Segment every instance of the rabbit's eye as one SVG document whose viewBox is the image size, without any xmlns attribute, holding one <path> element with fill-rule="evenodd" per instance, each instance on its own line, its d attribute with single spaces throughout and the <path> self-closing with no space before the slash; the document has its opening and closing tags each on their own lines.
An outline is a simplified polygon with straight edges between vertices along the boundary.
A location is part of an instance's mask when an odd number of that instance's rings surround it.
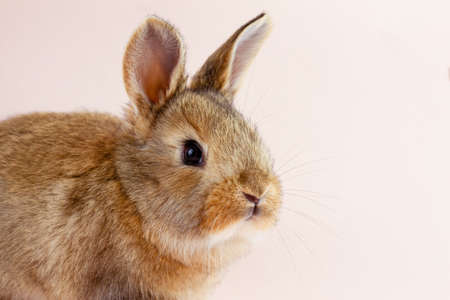
<svg viewBox="0 0 450 300">
<path fill-rule="evenodd" d="M 183 158 L 183 162 L 185 165 L 198 166 L 202 166 L 204 163 L 202 147 L 195 141 L 193 140 L 189 140 L 184 143 Z"/>
</svg>

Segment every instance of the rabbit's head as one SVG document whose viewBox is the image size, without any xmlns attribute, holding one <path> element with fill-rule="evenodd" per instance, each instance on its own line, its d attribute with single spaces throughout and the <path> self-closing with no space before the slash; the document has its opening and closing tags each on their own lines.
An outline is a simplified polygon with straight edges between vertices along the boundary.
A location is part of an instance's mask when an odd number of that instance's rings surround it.
<svg viewBox="0 0 450 300">
<path fill-rule="evenodd" d="M 134 34 L 127 48 L 124 59 L 124 78 L 127 92 L 132 101 L 127 110 L 129 132 L 119 152 L 117 166 L 126 192 L 135 204 L 143 220 L 146 238 L 182 259 L 206 251 L 214 251 L 224 245 L 246 241 L 275 224 L 280 204 L 280 183 L 273 170 L 272 160 L 255 127 L 236 110 L 233 104 L 233 97 L 238 88 L 242 76 L 270 30 L 270 24 L 266 15 L 261 14 L 238 29 L 218 50 L 213 53 L 189 82 L 185 73 L 185 50 L 180 35 L 171 25 L 156 17 L 149 18 Z"/>
</svg>

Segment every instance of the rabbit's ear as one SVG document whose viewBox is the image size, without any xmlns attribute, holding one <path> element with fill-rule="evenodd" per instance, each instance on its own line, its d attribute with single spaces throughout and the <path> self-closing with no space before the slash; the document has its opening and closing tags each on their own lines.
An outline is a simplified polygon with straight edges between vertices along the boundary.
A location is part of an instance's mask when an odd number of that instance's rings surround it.
<svg viewBox="0 0 450 300">
<path fill-rule="evenodd" d="M 184 71 L 185 65 L 185 54 L 183 42 L 177 30 L 165 21 L 157 17 L 151 17 L 142 25 L 138 28 L 130 40 L 125 53 L 123 63 L 123 74 L 127 92 L 141 117 L 150 117 L 149 115 L 155 108 L 160 106 L 185 84 L 185 79 Z"/>
<path fill-rule="evenodd" d="M 238 89 L 241 80 L 247 68 L 258 51 L 270 31 L 271 25 L 269 18 L 264 12 L 241 27 L 218 49 L 210 56 L 198 72 L 194 76 L 191 82 L 190 87 L 195 90 L 213 90 L 221 92 L 231 100 Z"/>
</svg>

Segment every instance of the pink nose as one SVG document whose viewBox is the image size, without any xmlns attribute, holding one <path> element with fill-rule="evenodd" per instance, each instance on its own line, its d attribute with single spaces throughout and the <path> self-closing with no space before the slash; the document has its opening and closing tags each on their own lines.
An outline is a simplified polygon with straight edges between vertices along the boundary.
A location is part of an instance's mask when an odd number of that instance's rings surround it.
<svg viewBox="0 0 450 300">
<path fill-rule="evenodd" d="M 245 193 L 244 191 L 243 193 L 247 200 L 255 204 L 255 205 L 259 205 L 258 204 L 260 200 L 260 199 L 253 195 Z"/>
</svg>

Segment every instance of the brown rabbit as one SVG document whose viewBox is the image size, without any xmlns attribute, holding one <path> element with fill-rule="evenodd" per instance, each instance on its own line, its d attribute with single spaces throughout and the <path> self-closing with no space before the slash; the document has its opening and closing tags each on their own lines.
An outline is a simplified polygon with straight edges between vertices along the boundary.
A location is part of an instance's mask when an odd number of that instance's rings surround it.
<svg viewBox="0 0 450 300">
<path fill-rule="evenodd" d="M 11 118 L 0 123 L 0 299 L 203 299 L 212 286 L 217 283 L 224 268 L 247 251 L 254 237 L 275 224 L 280 204 L 280 183 L 272 168 L 271 158 L 256 131 L 233 106 L 233 97 L 238 88 L 242 75 L 268 33 L 270 25 L 266 14 L 261 14 L 238 29 L 206 62 L 188 84 L 185 72 L 185 51 L 180 35 L 171 25 L 156 17 L 149 18 L 133 35 L 126 50 L 123 66 L 126 89 L 131 100 L 124 119 L 97 113 L 37 113 Z"/>
</svg>

